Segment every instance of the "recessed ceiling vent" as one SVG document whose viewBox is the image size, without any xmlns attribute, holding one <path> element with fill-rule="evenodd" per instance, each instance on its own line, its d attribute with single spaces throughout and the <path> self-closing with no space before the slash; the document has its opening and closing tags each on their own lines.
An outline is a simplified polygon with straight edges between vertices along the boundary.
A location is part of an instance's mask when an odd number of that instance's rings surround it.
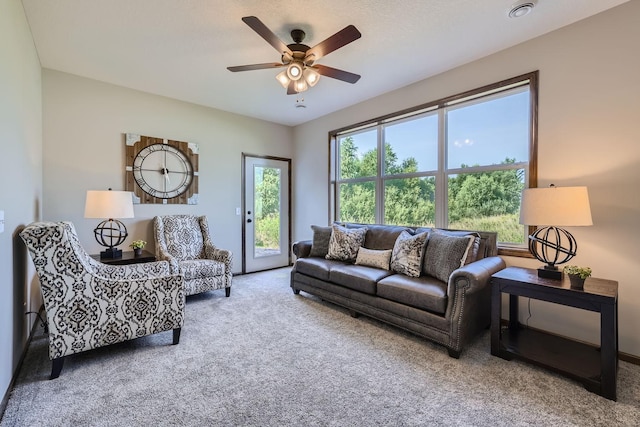
<svg viewBox="0 0 640 427">
<path fill-rule="evenodd" d="M 526 1 L 522 2 L 519 2 L 513 5 L 508 14 L 509 18 L 518 18 L 524 16 L 528 14 L 532 11 L 535 6 L 536 2 L 534 1 Z"/>
</svg>

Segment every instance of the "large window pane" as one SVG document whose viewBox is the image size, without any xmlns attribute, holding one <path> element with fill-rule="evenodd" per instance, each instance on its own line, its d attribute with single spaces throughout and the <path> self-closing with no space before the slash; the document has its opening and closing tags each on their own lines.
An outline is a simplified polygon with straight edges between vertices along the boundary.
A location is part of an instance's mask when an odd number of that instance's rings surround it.
<svg viewBox="0 0 640 427">
<path fill-rule="evenodd" d="M 388 179 L 384 181 L 384 223 L 388 224 L 414 226 L 426 226 L 431 227 L 435 226 L 435 177 L 415 177 L 417 178 L 395 179 Z"/>
<path fill-rule="evenodd" d="M 339 138 L 340 155 L 339 164 L 339 179 L 348 179 L 362 177 L 372 177 L 377 175 L 377 130 L 373 129 L 367 131 Z"/>
<path fill-rule="evenodd" d="M 501 164 L 506 159 L 512 159 L 518 162 L 527 162 L 529 150 L 529 92 L 524 88 L 487 100 L 480 100 L 461 107 L 449 108 L 447 112 L 447 164 L 449 169 L 456 169 L 464 166 L 491 165 Z"/>
<path fill-rule="evenodd" d="M 352 183 L 339 184 L 339 210 L 337 219 L 341 221 L 363 223 L 375 223 L 375 182 L 371 181 L 372 182 Z"/>
<path fill-rule="evenodd" d="M 448 179 L 448 228 L 484 231 L 494 231 L 498 233 L 498 242 L 525 243 L 524 227 L 519 224 L 519 214 L 521 195 L 524 184 L 525 171 L 521 169 L 504 170 L 476 173 L 468 173 L 456 175 L 450 175 Z"/>
<path fill-rule="evenodd" d="M 384 127 L 385 142 L 384 173 L 388 175 L 392 174 L 407 173 L 423 171 L 437 171 L 438 121 L 437 114 L 431 114 L 424 117 L 413 119 Z"/>
</svg>

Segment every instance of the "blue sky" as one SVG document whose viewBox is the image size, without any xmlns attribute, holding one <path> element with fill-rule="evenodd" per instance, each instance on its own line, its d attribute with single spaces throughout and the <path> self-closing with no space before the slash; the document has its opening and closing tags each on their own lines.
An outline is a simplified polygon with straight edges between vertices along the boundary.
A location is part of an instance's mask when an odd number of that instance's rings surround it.
<svg viewBox="0 0 640 427">
<path fill-rule="evenodd" d="M 529 97 L 527 90 L 506 96 L 453 109 L 448 112 L 448 168 L 458 168 L 461 164 L 474 165 L 484 165 L 499 164 L 508 157 L 524 161 L 528 159 Z M 419 119 L 386 126 L 385 141 L 391 144 L 400 161 L 411 156 L 417 158 L 420 171 L 437 169 L 437 113 Z M 376 147 L 376 133 L 375 129 L 352 136 L 361 154 Z"/>
</svg>

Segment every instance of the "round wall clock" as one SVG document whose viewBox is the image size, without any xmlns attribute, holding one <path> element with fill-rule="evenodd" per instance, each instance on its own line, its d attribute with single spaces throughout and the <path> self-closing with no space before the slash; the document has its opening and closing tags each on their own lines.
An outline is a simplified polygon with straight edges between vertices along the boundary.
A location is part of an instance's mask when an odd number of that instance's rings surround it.
<svg viewBox="0 0 640 427">
<path fill-rule="evenodd" d="M 193 144 L 131 134 L 126 134 L 127 153 L 126 176 L 126 190 L 133 191 L 139 203 L 172 203 L 197 204 L 197 146 Z"/>
</svg>

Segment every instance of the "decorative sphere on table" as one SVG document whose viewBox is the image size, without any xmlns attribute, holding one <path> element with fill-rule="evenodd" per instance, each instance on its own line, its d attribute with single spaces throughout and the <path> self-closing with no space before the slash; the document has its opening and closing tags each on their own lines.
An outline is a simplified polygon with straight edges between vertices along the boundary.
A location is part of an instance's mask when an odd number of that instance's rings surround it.
<svg viewBox="0 0 640 427">
<path fill-rule="evenodd" d="M 115 247 L 123 243 L 128 235 L 127 230 L 123 223 L 117 220 L 109 219 L 110 220 L 105 220 L 99 223 L 94 232 L 96 239 L 102 246 L 110 247 Z"/>
</svg>

